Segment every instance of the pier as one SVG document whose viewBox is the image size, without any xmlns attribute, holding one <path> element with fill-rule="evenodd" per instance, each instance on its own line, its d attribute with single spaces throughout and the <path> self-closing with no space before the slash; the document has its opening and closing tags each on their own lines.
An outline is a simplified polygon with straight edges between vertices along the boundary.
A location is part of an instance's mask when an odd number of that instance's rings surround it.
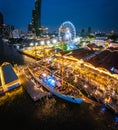
<svg viewBox="0 0 118 130">
<path fill-rule="evenodd" d="M 45 97 L 46 97 L 46 93 L 41 90 L 41 88 L 38 88 L 33 82 L 29 81 L 27 81 L 26 84 L 23 85 L 27 92 L 33 100 L 34 101 L 40 100 L 41 99 Z"/>
<path fill-rule="evenodd" d="M 43 99 L 41 98 L 45 98 L 48 94 L 48 92 L 43 90 L 40 85 L 36 84 L 33 80 L 28 80 L 26 76 L 26 75 L 21 72 L 19 75 L 20 80 L 22 84 L 22 85 L 32 99 L 33 101 L 37 101 Z"/>
</svg>

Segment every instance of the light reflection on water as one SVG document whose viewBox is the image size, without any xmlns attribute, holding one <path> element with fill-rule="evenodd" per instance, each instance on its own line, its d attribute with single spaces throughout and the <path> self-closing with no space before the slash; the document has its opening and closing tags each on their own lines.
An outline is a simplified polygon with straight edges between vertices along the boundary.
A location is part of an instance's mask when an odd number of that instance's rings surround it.
<svg viewBox="0 0 118 130">
<path fill-rule="evenodd" d="M 101 106 L 98 107 L 84 103 L 80 104 L 75 104 L 61 100 L 56 97 L 48 98 L 43 99 L 36 102 L 33 102 L 32 100 L 24 89 L 22 87 L 18 89 L 17 88 L 17 92 L 13 91 L 12 92 L 8 94 L 7 103 L 5 103 L 5 105 L 2 104 L 0 109 L 0 116 L 1 114 L 6 115 L 7 112 L 7 114 L 6 118 L 10 117 L 10 120 L 17 120 L 16 116 L 17 117 L 18 117 L 21 122 L 25 121 L 27 118 L 27 121 L 31 123 L 32 127 L 35 124 L 37 127 L 39 123 L 37 122 L 41 122 L 43 126 L 44 124 L 48 126 L 53 127 L 52 125 L 54 122 L 57 126 L 60 124 L 64 124 L 64 128 L 68 126 L 65 126 L 68 121 L 69 124 L 67 125 L 74 127 L 73 125 L 76 125 L 76 127 L 81 128 L 85 128 L 85 126 L 89 126 L 89 128 L 93 128 L 94 129 L 97 127 L 102 129 L 109 128 L 113 127 L 116 128 L 116 124 L 113 125 L 114 119 L 112 115 L 107 111 L 104 112 L 104 115 L 101 111 L 101 108 L 104 106 L 100 107 Z M 25 118 L 20 119 L 20 117 L 24 116 Z M 4 111 L 2 111 L 1 112 L 2 108 L 4 108 Z M 50 122 L 51 124 L 47 124 Z M 12 118 L 11 116 L 12 114 Z"/>
</svg>

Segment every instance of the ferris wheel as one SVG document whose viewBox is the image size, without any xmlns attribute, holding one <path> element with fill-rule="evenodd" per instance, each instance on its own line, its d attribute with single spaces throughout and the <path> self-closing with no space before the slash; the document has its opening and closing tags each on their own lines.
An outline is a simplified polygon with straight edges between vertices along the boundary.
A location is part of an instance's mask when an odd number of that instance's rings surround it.
<svg viewBox="0 0 118 130">
<path fill-rule="evenodd" d="M 64 40 L 67 41 L 71 41 L 75 39 L 76 37 L 76 30 L 73 24 L 69 21 L 64 21 L 66 22 L 63 22 L 59 28 L 58 37 L 59 35 L 59 41 L 62 41 L 62 37 L 63 35 Z M 61 28 L 66 28 L 63 33 L 65 34 L 62 35 L 62 31 Z"/>
</svg>

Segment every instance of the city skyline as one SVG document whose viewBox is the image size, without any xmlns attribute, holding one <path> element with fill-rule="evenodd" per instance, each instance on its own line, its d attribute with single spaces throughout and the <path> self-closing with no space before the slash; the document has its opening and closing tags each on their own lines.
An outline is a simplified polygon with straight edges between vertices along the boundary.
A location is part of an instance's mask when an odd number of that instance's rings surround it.
<svg viewBox="0 0 118 130">
<path fill-rule="evenodd" d="M 118 32 L 118 24 L 117 26 L 118 20 L 117 14 L 118 10 L 117 5 L 118 5 L 118 1 L 116 0 L 113 2 L 110 0 L 90 0 L 92 1 L 85 0 L 87 1 L 79 0 L 80 1 L 74 0 L 63 0 L 57 1 L 53 0 L 47 1 L 48 0 L 44 0 L 42 1 L 41 20 L 41 25 L 47 27 L 48 27 L 49 31 L 53 31 L 55 30 L 57 31 L 60 25 L 65 21 L 71 21 L 75 26 L 77 30 L 77 31 L 81 31 L 83 28 L 86 29 L 91 26 L 93 32 L 94 31 L 103 31 L 108 32 L 112 30 Z M 28 23 L 31 22 L 32 16 L 32 11 L 34 7 L 35 0 L 26 1 L 20 0 L 22 1 L 14 0 L 8 0 L 4 1 L 0 1 L 0 13 L 1 11 L 4 17 L 4 21 L 6 25 L 13 25 L 16 27 L 14 28 L 27 29 L 28 27 Z"/>
</svg>

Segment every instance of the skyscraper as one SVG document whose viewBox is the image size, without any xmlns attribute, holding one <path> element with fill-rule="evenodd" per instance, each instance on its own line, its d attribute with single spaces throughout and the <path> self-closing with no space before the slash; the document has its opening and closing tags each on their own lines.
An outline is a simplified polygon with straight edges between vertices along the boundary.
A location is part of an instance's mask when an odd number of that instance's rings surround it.
<svg viewBox="0 0 118 130">
<path fill-rule="evenodd" d="M 36 0 L 35 2 L 35 6 L 33 11 L 32 12 L 32 31 L 36 33 L 36 36 L 40 36 L 40 32 L 39 28 L 41 27 L 41 0 Z"/>
<path fill-rule="evenodd" d="M 88 27 L 88 32 L 87 32 L 89 36 L 91 33 L 91 27 Z"/>
<path fill-rule="evenodd" d="M 29 23 L 28 26 L 28 32 L 32 32 L 32 23 Z"/>
<path fill-rule="evenodd" d="M 3 24 L 3 16 L 1 12 L 0 13 L 0 25 Z"/>
<path fill-rule="evenodd" d="M 1 35 L 4 27 L 3 22 L 3 16 L 1 12 L 0 13 L 0 33 Z"/>
</svg>

